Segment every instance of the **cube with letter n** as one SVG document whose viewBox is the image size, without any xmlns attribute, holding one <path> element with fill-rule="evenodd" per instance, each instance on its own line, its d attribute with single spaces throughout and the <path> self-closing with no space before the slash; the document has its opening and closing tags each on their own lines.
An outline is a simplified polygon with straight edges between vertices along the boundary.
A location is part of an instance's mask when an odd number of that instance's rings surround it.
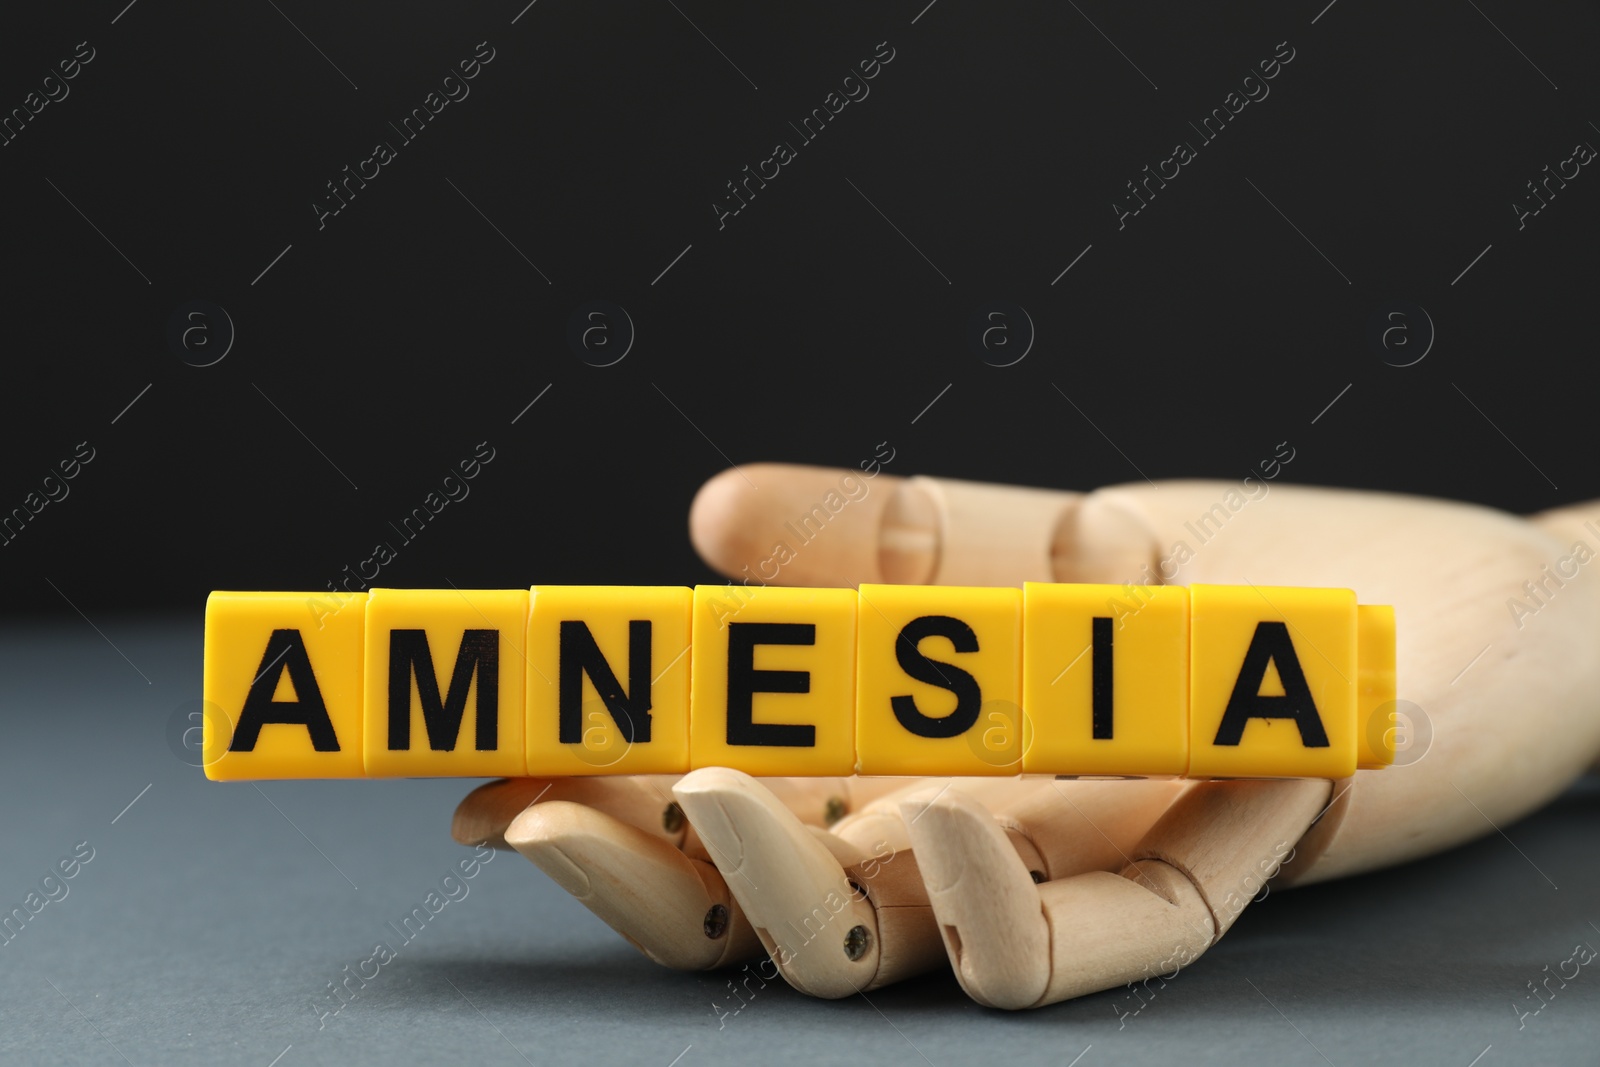
<svg viewBox="0 0 1600 1067">
<path fill-rule="evenodd" d="M 535 586 L 532 590 L 527 647 L 527 774 L 537 775 L 664 774 L 688 771 L 691 590 L 687 587 Z"/>
</svg>

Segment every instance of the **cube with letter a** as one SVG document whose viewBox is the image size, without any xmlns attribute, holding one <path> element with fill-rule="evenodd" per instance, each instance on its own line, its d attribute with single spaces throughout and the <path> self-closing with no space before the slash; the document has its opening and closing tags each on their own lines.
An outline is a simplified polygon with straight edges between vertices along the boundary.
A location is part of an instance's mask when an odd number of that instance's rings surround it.
<svg viewBox="0 0 1600 1067">
<path fill-rule="evenodd" d="M 206 605 L 202 743 L 205 774 L 212 780 L 362 777 L 363 741 L 361 653 L 367 593 L 212 592 Z"/>
<path fill-rule="evenodd" d="M 1353 773 L 1357 765 L 1358 635 L 1356 595 L 1350 590 L 1275 587 L 1194 585 L 1189 588 L 1191 606 L 1190 707 L 1190 776 L 1342 778 Z"/>
</svg>

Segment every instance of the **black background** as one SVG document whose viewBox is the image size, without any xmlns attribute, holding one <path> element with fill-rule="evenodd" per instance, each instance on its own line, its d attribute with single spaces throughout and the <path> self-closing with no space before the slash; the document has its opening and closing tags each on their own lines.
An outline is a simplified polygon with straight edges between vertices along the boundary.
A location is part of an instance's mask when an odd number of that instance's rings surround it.
<svg viewBox="0 0 1600 1067">
<path fill-rule="evenodd" d="M 10 13 L 0 43 L 0 113 L 9 113 L 85 40 L 96 56 L 1 152 L 6 390 L 0 429 L 0 512 L 17 507 L 85 440 L 96 458 L 4 548 L 0 606 L 12 613 L 200 608 L 209 588 L 320 589 L 388 540 L 400 551 L 375 584 L 501 588 L 548 582 L 689 584 L 710 577 L 689 548 L 684 518 L 695 487 L 727 464 L 769 459 L 854 466 L 889 441 L 890 470 L 1072 488 L 1182 476 L 1239 478 L 1285 440 L 1296 450 L 1284 480 L 1435 494 L 1527 512 L 1600 495 L 1586 437 L 1594 383 L 1590 305 L 1599 180 L 1586 169 L 1520 231 L 1512 203 L 1581 141 L 1598 143 L 1592 7 L 1463 2 L 1164 5 L 961 3 L 715 5 L 693 0 L 616 4 L 213 4 L 115 0 Z M 895 58 L 748 206 L 719 229 L 713 203 L 886 40 Z M 627 358 L 609 368 L 586 365 L 566 341 L 573 310 L 597 298 L 625 307 L 637 334 Z M 992 300 L 1025 307 L 1038 336 L 1020 364 L 991 367 L 967 343 L 972 315 Z M 167 342 L 173 312 L 194 299 L 225 308 L 238 334 L 225 360 L 197 369 Z M 1420 364 L 1390 367 L 1368 327 L 1398 300 L 1426 308 L 1438 337 Z M 390 530 L 485 440 L 496 459 L 409 545 Z M 410 145 L 390 130 L 482 41 L 495 57 Z M 1283 41 L 1295 57 L 1210 145 L 1190 130 Z M 398 145 L 397 159 L 320 229 L 314 204 L 381 139 Z M 1199 155 L 1121 230 L 1112 204 L 1184 139 Z"/>
</svg>

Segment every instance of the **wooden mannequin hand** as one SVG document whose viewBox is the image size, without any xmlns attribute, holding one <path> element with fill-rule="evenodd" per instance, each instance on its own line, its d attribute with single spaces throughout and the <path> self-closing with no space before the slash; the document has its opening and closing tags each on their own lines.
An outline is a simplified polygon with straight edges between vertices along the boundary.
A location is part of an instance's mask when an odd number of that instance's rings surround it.
<svg viewBox="0 0 1600 1067">
<path fill-rule="evenodd" d="M 685 969 L 724 966 L 767 953 L 791 984 L 819 996 L 849 996 L 927 969 L 947 954 L 963 987 L 982 1004 L 1027 1008 L 1177 970 L 1221 936 L 1281 864 L 1280 886 L 1369 870 L 1444 849 L 1528 812 L 1562 791 L 1599 753 L 1600 592 L 1571 576 L 1574 541 L 1593 542 L 1582 522 L 1600 506 L 1555 512 L 1532 522 L 1482 508 L 1419 498 L 1272 485 L 1271 481 L 1146 483 L 1077 494 L 768 464 L 723 472 L 699 493 L 690 519 L 694 542 L 713 567 L 750 584 L 855 585 L 868 580 L 993 586 L 1030 580 L 1340 586 L 1397 609 L 1399 684 L 1422 749 L 1402 765 L 1335 783 L 1312 780 L 1195 783 L 1026 780 L 766 782 L 724 769 L 698 770 L 675 784 L 645 779 L 494 782 L 466 798 L 456 816 L 457 839 L 509 841 L 654 960 Z"/>
</svg>

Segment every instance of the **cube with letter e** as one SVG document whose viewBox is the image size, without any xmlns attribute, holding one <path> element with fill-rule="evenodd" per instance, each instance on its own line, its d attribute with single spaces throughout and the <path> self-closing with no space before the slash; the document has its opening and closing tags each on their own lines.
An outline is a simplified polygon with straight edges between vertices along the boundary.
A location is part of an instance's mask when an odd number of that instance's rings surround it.
<svg viewBox="0 0 1600 1067">
<path fill-rule="evenodd" d="M 856 598 L 855 590 L 730 586 L 697 586 L 694 591 L 690 751 L 692 767 L 727 766 L 756 775 L 852 775 L 855 761 L 854 717 Z"/>
</svg>

